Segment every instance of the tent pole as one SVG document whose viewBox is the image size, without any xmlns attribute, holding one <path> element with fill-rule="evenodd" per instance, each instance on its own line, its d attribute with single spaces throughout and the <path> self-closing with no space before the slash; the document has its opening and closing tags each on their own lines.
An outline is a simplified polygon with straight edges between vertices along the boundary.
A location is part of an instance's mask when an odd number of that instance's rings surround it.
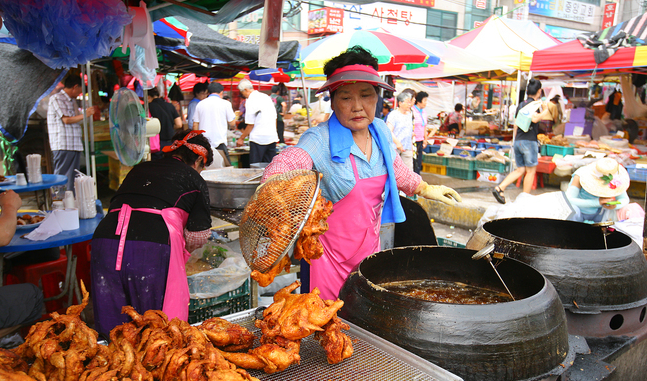
<svg viewBox="0 0 647 381">
<path fill-rule="evenodd" d="M 89 120 L 89 132 L 90 144 L 89 144 L 91 148 L 90 152 L 91 168 L 91 175 L 94 180 L 94 188 L 95 198 L 98 197 L 96 167 L 96 156 L 94 138 L 94 134 L 93 121 L 94 117 L 92 116 Z M 88 101 L 89 107 L 93 107 L 92 98 L 91 69 L 91 65 L 89 61 L 86 64 L 86 71 L 88 74 Z"/>
<path fill-rule="evenodd" d="M 456 95 L 455 94 L 455 80 L 452 80 L 452 96 L 450 104 L 450 108 L 452 103 L 453 104 L 454 104 Z"/>
<path fill-rule="evenodd" d="M 306 108 L 306 112 L 308 124 L 309 129 L 310 128 L 312 127 L 311 118 L 309 110 L 309 99 L 305 83 L 303 68 L 299 64 L 300 68 L 300 71 L 302 84 L 304 91 L 304 95 Z"/>
<path fill-rule="evenodd" d="M 87 118 L 84 116 L 83 121 L 84 148 L 86 171 L 86 175 L 90 170 L 90 156 L 88 128 L 87 122 Z M 86 67 L 83 65 L 81 65 L 82 85 L 82 104 L 83 114 L 87 110 L 86 93 L 85 76 L 86 78 Z"/>
</svg>

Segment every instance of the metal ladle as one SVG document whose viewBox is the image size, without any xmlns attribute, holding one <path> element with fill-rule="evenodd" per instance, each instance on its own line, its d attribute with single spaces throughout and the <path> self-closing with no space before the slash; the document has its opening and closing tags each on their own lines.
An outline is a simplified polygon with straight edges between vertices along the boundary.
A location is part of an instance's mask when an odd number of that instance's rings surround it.
<svg viewBox="0 0 647 381">
<path fill-rule="evenodd" d="M 489 263 L 508 293 L 515 302 L 516 300 L 501 277 L 496 268 L 492 262 L 492 258 L 489 254 L 495 250 L 495 244 L 490 244 L 480 250 L 472 256 L 472 260 L 479 260 L 485 258 Z"/>
<path fill-rule="evenodd" d="M 601 227 L 605 246 L 605 250 L 609 249 L 608 248 L 607 245 L 607 241 L 606 237 L 616 230 L 615 229 L 611 227 L 615 223 L 612 221 L 605 221 L 603 222 L 598 222 L 593 224 L 594 226 Z"/>
</svg>

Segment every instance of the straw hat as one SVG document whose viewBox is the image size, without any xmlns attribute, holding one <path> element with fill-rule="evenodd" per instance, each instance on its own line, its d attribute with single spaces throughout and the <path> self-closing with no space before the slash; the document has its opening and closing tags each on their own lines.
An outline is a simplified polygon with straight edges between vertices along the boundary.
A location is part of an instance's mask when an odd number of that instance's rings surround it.
<svg viewBox="0 0 647 381">
<path fill-rule="evenodd" d="M 580 183 L 583 189 L 594 196 L 601 197 L 614 197 L 618 196 L 627 190 L 630 184 L 630 178 L 625 168 L 617 163 L 617 161 L 611 158 L 603 158 L 584 167 L 584 171 L 580 171 Z"/>
</svg>

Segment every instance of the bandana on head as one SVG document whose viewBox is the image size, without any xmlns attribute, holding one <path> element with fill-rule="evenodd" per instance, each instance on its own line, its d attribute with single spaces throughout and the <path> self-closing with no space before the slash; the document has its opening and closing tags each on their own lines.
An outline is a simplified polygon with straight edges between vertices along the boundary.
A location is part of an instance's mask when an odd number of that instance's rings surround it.
<svg viewBox="0 0 647 381">
<path fill-rule="evenodd" d="M 203 158 L 203 166 L 206 166 L 207 160 L 207 150 L 203 146 L 196 144 L 188 143 L 188 140 L 205 132 L 204 130 L 199 130 L 195 131 L 192 131 L 185 136 L 183 140 L 175 140 L 171 146 L 167 146 L 162 148 L 162 152 L 171 152 L 177 149 L 182 146 L 186 146 L 188 148 L 193 152 Z"/>
</svg>

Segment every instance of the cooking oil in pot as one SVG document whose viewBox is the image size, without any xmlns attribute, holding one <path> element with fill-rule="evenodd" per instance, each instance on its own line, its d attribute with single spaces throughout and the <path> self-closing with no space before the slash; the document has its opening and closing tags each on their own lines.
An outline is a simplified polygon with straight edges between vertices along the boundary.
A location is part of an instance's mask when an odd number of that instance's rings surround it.
<svg viewBox="0 0 647 381">
<path fill-rule="evenodd" d="M 514 301 L 507 293 L 480 287 L 470 285 L 460 282 L 440 280 L 423 279 L 425 280 L 411 280 L 383 283 L 378 286 L 393 292 L 404 296 L 421 299 L 434 302 L 457 304 L 490 304 L 508 302 Z"/>
</svg>

